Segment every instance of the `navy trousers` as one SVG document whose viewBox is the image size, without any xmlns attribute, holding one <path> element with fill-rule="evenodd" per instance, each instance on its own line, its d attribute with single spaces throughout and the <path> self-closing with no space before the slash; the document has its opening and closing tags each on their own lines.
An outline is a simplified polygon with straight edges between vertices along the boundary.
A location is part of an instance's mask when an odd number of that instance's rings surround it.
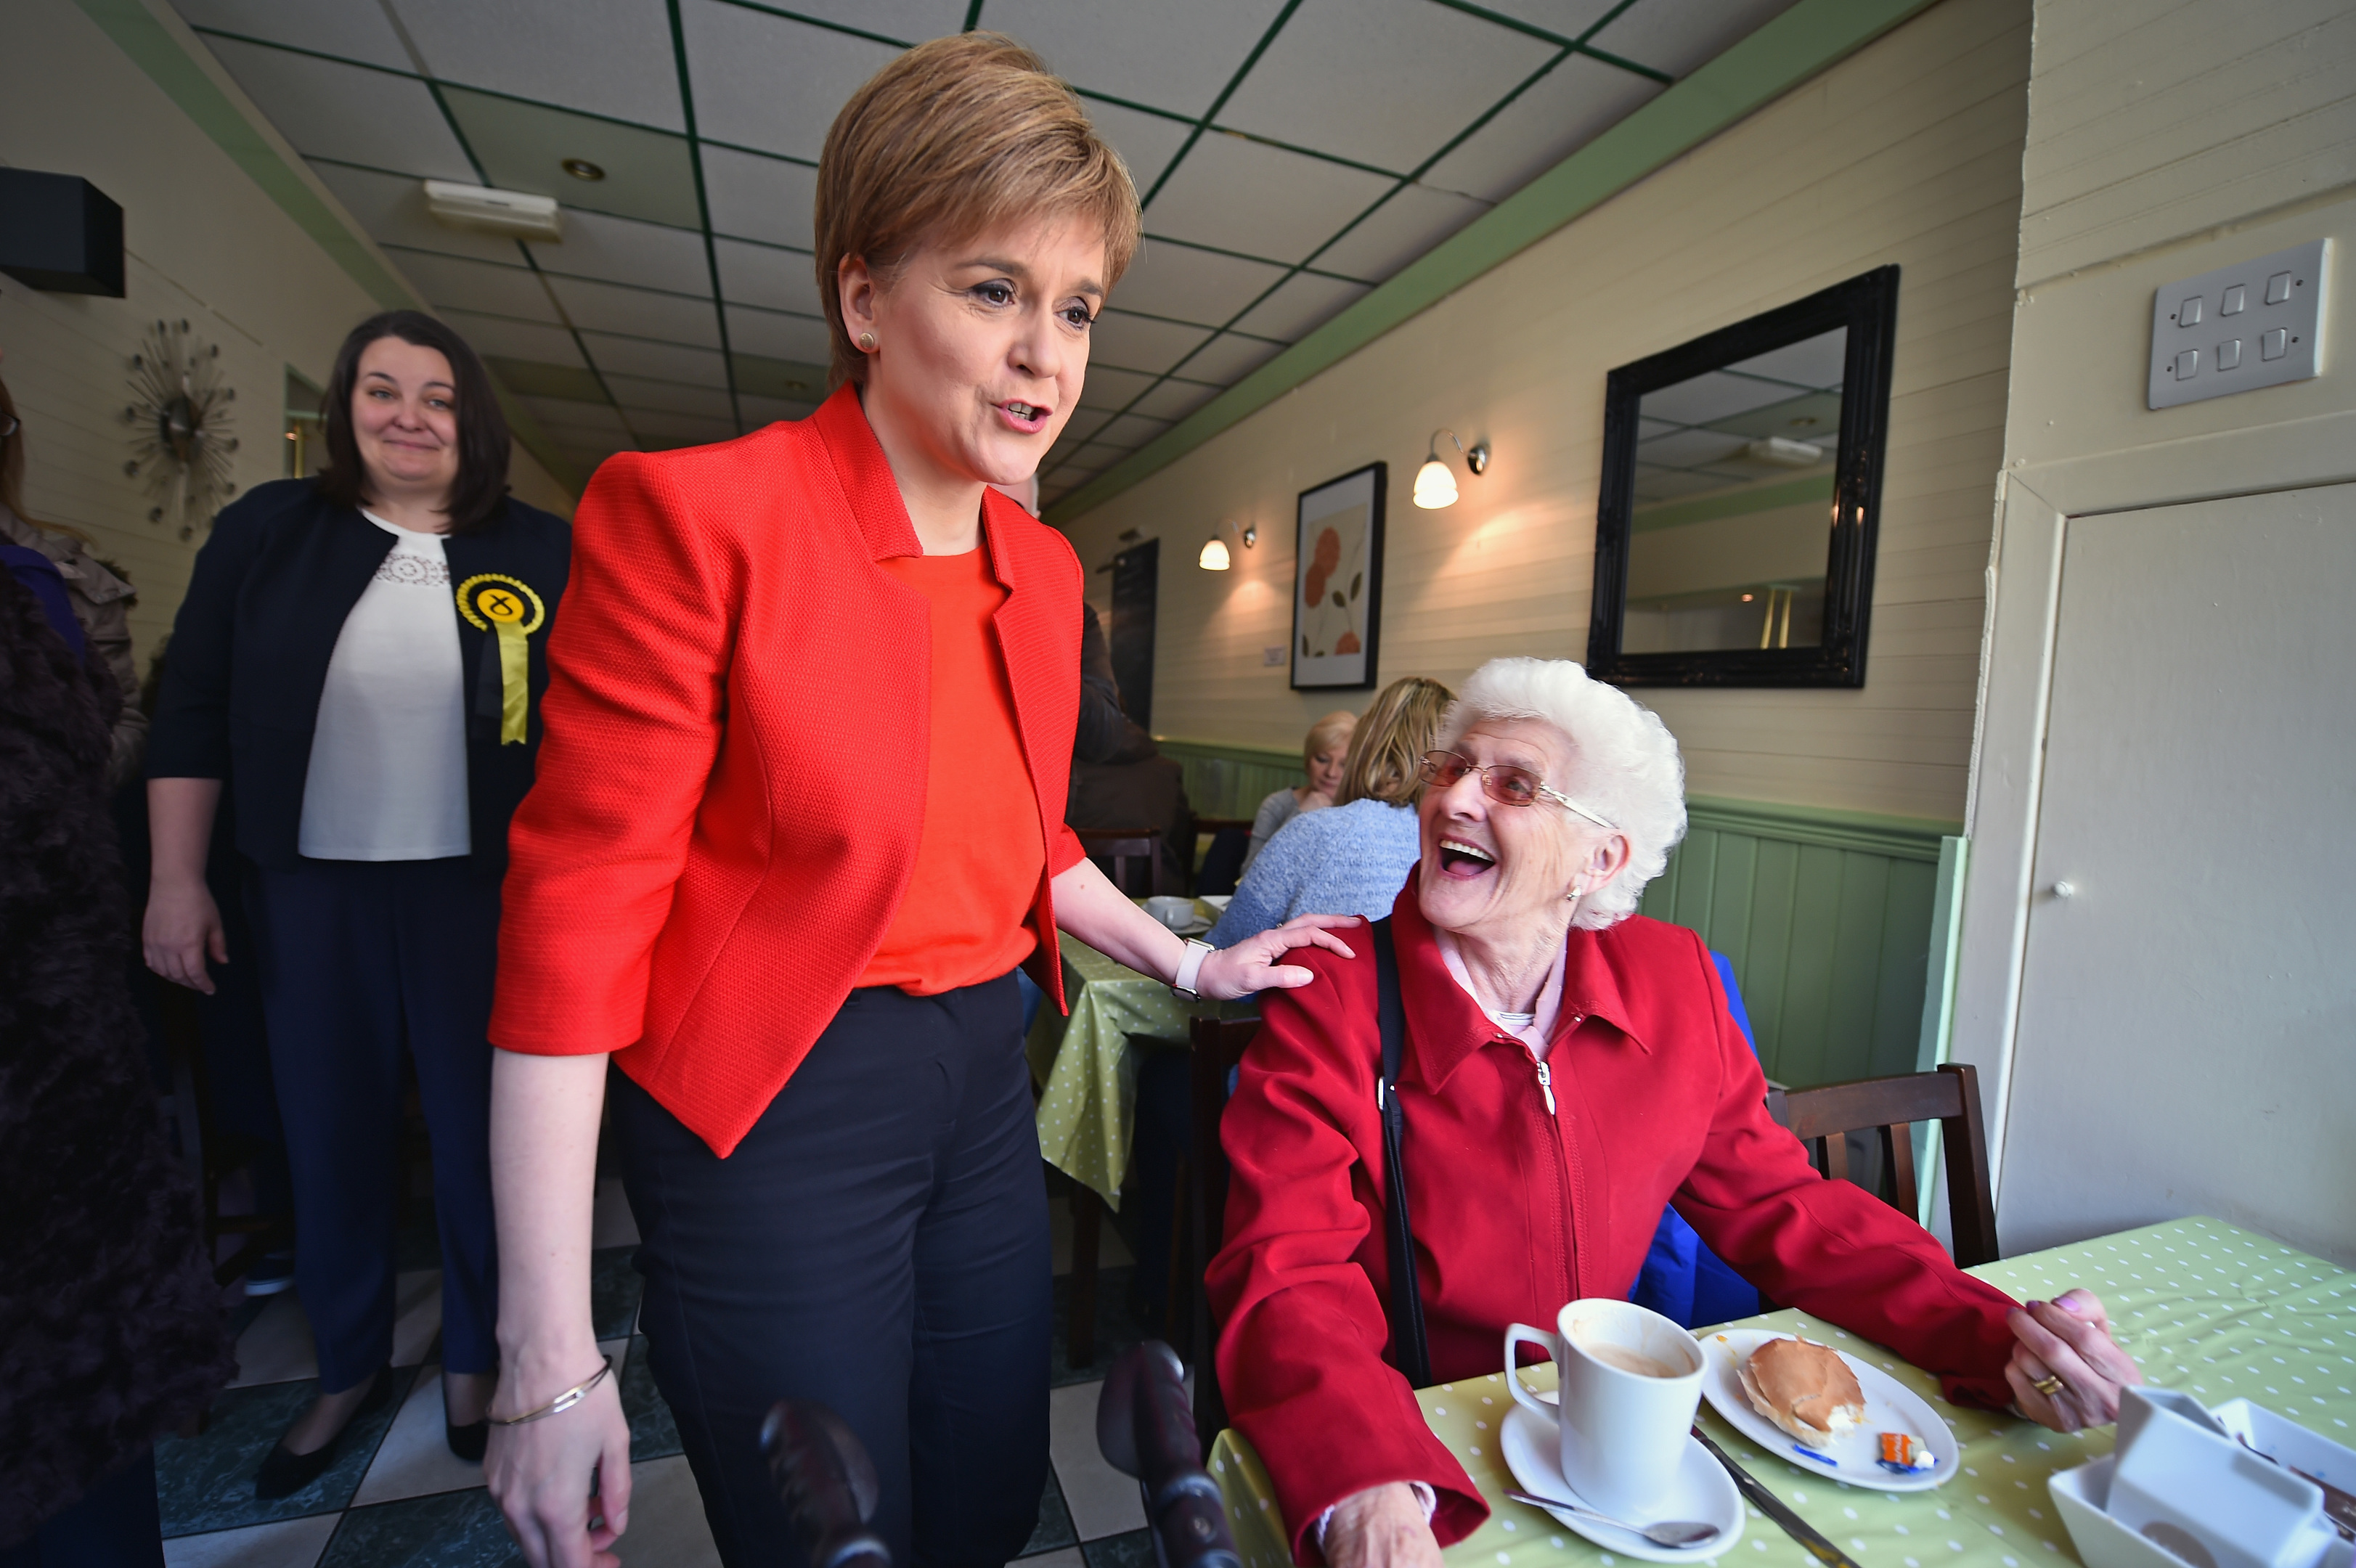
<svg viewBox="0 0 2356 1568">
<path fill-rule="evenodd" d="M 771 1403 L 787 1397 L 819 1400 L 844 1417 L 874 1460 L 882 1488 L 875 1526 L 902 1565 L 1004 1564 L 1033 1532 L 1046 1474 L 1051 1275 L 1047 1212 L 1012 975 L 937 997 L 913 997 L 893 988 L 857 988 L 758 1122 L 725 1161 L 622 1073 L 612 1075 L 608 1106 L 642 1240 L 637 1264 L 647 1279 L 641 1320 L 655 1381 L 671 1409 L 727 1568 L 804 1563 L 756 1443 Z"/>
<path fill-rule="evenodd" d="M 442 1366 L 452 1373 L 486 1372 L 496 1367 L 496 1270 L 487 1144 L 491 1049 L 487 1035 L 495 976 L 500 879 L 467 859 L 391 862 L 306 861 L 297 871 L 255 870 L 248 887 L 273 1072 L 294 1187 L 297 1286 L 314 1333 L 322 1389 L 337 1392 L 363 1381 L 390 1362 L 393 1317 L 402 1049 L 412 1058 L 431 1143 L 442 1267 Z"/>
</svg>

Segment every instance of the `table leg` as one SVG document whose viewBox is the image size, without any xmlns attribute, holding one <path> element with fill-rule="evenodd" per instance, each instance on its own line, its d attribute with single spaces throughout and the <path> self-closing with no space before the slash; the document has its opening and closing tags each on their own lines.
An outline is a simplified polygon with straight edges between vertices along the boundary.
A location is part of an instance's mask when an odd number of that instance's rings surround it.
<svg viewBox="0 0 2356 1568">
<path fill-rule="evenodd" d="M 1075 1371 L 1094 1361 L 1100 1232 L 1103 1211 L 1100 1197 L 1085 1183 L 1074 1180 L 1070 1195 L 1073 1246 L 1066 1360 Z"/>
</svg>

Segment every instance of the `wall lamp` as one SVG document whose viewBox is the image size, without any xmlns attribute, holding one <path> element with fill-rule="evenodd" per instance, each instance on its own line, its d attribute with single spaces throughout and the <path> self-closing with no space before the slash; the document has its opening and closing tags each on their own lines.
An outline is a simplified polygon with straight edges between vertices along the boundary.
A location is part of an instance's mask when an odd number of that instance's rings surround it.
<svg viewBox="0 0 2356 1568">
<path fill-rule="evenodd" d="M 1491 450 L 1485 443 L 1477 443 L 1467 450 L 1452 431 L 1442 429 L 1433 432 L 1426 461 L 1420 467 L 1414 482 L 1412 500 L 1419 508 L 1438 509 L 1453 506 L 1460 496 L 1453 473 L 1437 452 L 1437 438 L 1445 433 L 1462 455 L 1469 472 L 1475 475 L 1483 474 L 1491 459 Z"/>
<path fill-rule="evenodd" d="M 1231 569 L 1232 558 L 1228 546 L 1222 535 L 1222 530 L 1236 531 L 1242 546 L 1247 549 L 1256 546 L 1258 532 L 1256 525 L 1247 525 L 1237 530 L 1233 524 L 1224 521 L 1215 527 L 1211 536 L 1202 548 L 1197 563 L 1205 571 L 1224 571 Z"/>
</svg>

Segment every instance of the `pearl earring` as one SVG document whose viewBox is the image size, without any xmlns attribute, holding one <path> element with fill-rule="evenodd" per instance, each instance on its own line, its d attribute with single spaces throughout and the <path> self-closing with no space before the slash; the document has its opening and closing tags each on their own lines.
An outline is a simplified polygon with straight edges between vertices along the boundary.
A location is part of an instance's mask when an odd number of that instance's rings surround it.
<svg viewBox="0 0 2356 1568">
<path fill-rule="evenodd" d="M 862 350 L 873 353 L 879 344 L 873 332 L 862 332 L 856 340 Z"/>
</svg>

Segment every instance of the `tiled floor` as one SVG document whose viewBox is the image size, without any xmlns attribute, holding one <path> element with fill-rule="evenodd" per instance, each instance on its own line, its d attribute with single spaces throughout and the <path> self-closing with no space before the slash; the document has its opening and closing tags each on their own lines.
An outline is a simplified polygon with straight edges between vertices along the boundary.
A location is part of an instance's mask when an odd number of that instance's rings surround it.
<svg viewBox="0 0 2356 1568">
<path fill-rule="evenodd" d="M 499 1568 L 522 1562 L 482 1483 L 481 1467 L 455 1459 L 444 1443 L 438 1349 L 438 1271 L 414 1266 L 400 1275 L 394 1400 L 348 1431 L 345 1456 L 310 1488 L 274 1504 L 255 1501 L 251 1480 L 257 1465 L 316 1386 L 310 1332 L 293 1292 L 252 1311 L 239 1341 L 240 1379 L 216 1403 L 202 1435 L 164 1440 L 156 1454 L 168 1568 Z M 1117 1232 L 1105 1228 L 1097 1363 L 1073 1369 L 1063 1359 L 1068 1240 L 1065 1204 L 1056 1201 L 1057 1332 L 1051 1388 L 1051 1474 L 1024 1562 L 1033 1568 L 1127 1568 L 1153 1562 L 1135 1484 L 1109 1468 L 1097 1453 L 1093 1422 L 1100 1380 L 1112 1357 L 1141 1338 L 1124 1305 L 1130 1259 Z M 629 1531 L 616 1549 L 624 1563 L 695 1568 L 717 1563 L 694 1484 L 667 1410 L 644 1367 L 643 1340 L 633 1339 L 640 1281 L 628 1264 L 637 1233 L 616 1180 L 600 1182 L 592 1291 L 599 1332 L 622 1371 L 623 1402 L 631 1424 L 634 1493 Z M 430 1249 L 410 1248 L 405 1263 L 430 1264 Z"/>
</svg>

